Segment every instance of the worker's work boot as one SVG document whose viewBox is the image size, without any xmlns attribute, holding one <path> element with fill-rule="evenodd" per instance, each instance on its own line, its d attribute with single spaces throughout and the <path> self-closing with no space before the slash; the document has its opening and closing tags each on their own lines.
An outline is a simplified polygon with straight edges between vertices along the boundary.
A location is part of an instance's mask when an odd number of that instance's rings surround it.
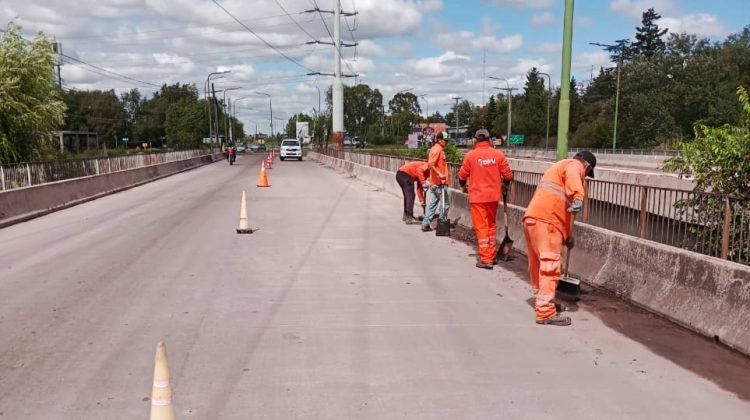
<svg viewBox="0 0 750 420">
<path fill-rule="evenodd" d="M 484 263 L 480 261 L 478 261 L 475 266 L 478 268 L 486 269 L 489 270 L 493 270 L 493 266 L 492 264 Z"/>
<path fill-rule="evenodd" d="M 432 231 L 432 228 L 428 225 L 422 225 L 421 230 L 423 232 L 428 232 Z"/>
<path fill-rule="evenodd" d="M 564 312 L 568 310 L 568 307 L 562 303 L 554 302 L 555 307 L 558 314 L 562 312 Z"/>
<path fill-rule="evenodd" d="M 407 221 L 407 217 L 408 217 L 406 213 L 404 213 L 402 217 L 402 221 L 405 222 Z"/>
<path fill-rule="evenodd" d="M 553 317 L 543 320 L 537 320 L 536 323 L 545 325 L 564 326 L 569 326 L 572 322 L 570 318 L 566 316 L 562 316 L 558 314 Z"/>
<path fill-rule="evenodd" d="M 421 224 L 421 222 L 412 216 L 407 216 L 404 221 L 407 225 L 416 225 Z"/>
</svg>

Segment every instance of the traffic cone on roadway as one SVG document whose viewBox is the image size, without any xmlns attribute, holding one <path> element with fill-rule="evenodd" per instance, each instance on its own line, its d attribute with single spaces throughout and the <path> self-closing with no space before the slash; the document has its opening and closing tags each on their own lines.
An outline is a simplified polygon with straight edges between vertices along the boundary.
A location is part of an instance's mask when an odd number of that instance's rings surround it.
<svg viewBox="0 0 750 420">
<path fill-rule="evenodd" d="M 172 405 L 172 395 L 166 350 L 164 342 L 158 342 L 156 349 L 155 362 L 154 366 L 153 385 L 151 399 L 151 405 L 150 420 L 175 420 L 174 408 Z"/>
<path fill-rule="evenodd" d="M 246 194 L 243 189 L 241 201 L 241 206 L 239 226 L 236 230 L 237 234 L 249 234 L 253 233 L 253 230 L 249 228 L 248 223 L 247 209 L 246 202 Z"/>
<path fill-rule="evenodd" d="M 268 184 L 268 179 L 265 166 L 265 163 L 261 165 L 261 170 L 258 179 L 257 187 L 270 187 L 269 182 Z"/>
<path fill-rule="evenodd" d="M 273 163 L 273 159 L 271 155 L 269 154 L 266 160 L 267 165 L 267 169 L 272 169 Z"/>
</svg>

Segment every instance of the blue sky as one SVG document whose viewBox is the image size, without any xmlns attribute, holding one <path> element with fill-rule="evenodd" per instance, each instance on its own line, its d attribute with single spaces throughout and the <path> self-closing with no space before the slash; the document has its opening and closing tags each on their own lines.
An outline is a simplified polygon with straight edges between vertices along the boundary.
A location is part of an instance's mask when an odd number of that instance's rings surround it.
<svg viewBox="0 0 750 420">
<path fill-rule="evenodd" d="M 215 83 L 217 89 L 240 87 L 227 95 L 239 101 L 238 115 L 248 125 L 269 126 L 268 99 L 253 92 L 262 91 L 273 95 L 274 117 L 287 118 L 297 112 L 311 113 L 318 105 L 318 88 L 324 93 L 330 84 L 330 78 L 305 76 L 309 70 L 332 72 L 333 47 L 306 44 L 314 39 L 331 41 L 325 26 L 332 31 L 331 16 L 302 13 L 318 4 L 321 9 L 333 9 L 334 0 L 219 0 L 222 5 L 258 35 L 296 62 L 286 59 L 240 25 L 209 0 L 2 0 L 0 7 L 0 26 L 15 20 L 29 36 L 40 31 L 62 42 L 66 56 L 62 72 L 65 86 L 72 89 L 114 89 L 119 92 L 138 86 L 147 95 L 163 83 L 195 83 L 201 92 L 208 72 L 227 69 L 233 72 Z M 421 106 L 446 112 L 457 95 L 479 104 L 491 94 L 496 82 L 482 78 L 483 51 L 486 51 L 486 74 L 508 79 L 513 86 L 522 87 L 527 72 L 534 66 L 551 74 L 553 86 L 558 86 L 564 0 L 342 0 L 343 9 L 360 13 L 342 26 L 343 40 L 360 42 L 356 49 L 345 48 L 345 72 L 358 72 L 358 81 L 382 90 L 386 101 L 396 92 L 408 89 L 424 98 Z M 673 32 L 686 32 L 718 40 L 750 24 L 750 7 L 745 0 L 706 1 L 690 0 L 578 0 L 575 7 L 573 73 L 579 82 L 586 83 L 592 70 L 611 65 L 606 54 L 588 42 L 610 43 L 619 38 L 632 37 L 643 11 L 653 6 L 663 17 L 659 24 Z"/>
</svg>

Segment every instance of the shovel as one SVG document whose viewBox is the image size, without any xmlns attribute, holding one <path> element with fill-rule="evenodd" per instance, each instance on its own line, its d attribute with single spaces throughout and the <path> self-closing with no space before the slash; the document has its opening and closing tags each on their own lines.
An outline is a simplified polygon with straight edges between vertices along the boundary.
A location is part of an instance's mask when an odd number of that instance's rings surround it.
<svg viewBox="0 0 750 420">
<path fill-rule="evenodd" d="M 507 188 L 503 188 L 503 205 L 504 221 L 505 235 L 497 251 L 495 259 L 495 263 L 501 261 L 509 261 L 510 254 L 514 242 L 509 236 L 508 230 L 509 220 L 507 204 Z"/>
<path fill-rule="evenodd" d="M 561 292 L 576 298 L 580 296 L 581 291 L 580 280 L 569 276 L 569 265 L 571 250 L 569 247 L 566 253 L 564 272 L 560 278 L 557 287 L 557 291 Z M 576 213 L 573 213 L 571 222 L 570 237 L 573 238 L 573 229 L 575 222 Z"/>
</svg>

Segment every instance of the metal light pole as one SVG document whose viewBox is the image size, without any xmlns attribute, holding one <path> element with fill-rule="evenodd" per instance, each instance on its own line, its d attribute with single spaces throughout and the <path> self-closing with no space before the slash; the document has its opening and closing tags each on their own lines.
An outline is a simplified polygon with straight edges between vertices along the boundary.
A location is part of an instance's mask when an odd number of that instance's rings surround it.
<svg viewBox="0 0 750 420">
<path fill-rule="evenodd" d="M 225 112 L 224 118 L 225 120 L 225 139 L 226 141 L 226 137 L 229 130 L 228 124 L 227 111 L 231 111 L 231 109 L 227 109 L 228 107 L 227 103 L 228 105 L 226 94 L 227 91 L 241 89 L 241 87 L 231 87 L 229 88 L 225 88 L 223 94 L 223 105 Z M 230 135 L 230 142 L 233 140 Z"/>
<path fill-rule="evenodd" d="M 256 91 L 255 94 L 260 95 L 264 95 L 268 97 L 269 98 L 269 102 L 271 126 L 271 138 L 274 134 L 273 114 L 272 105 L 272 99 L 270 94 L 263 92 Z"/>
<path fill-rule="evenodd" d="M 204 86 L 204 96 L 207 102 L 207 109 L 209 117 L 209 136 L 213 143 L 213 137 L 211 111 L 211 102 L 209 99 L 210 80 L 212 76 L 226 74 L 231 72 L 231 70 L 224 70 L 226 71 L 214 72 L 210 73 L 207 77 L 206 82 Z"/>
<path fill-rule="evenodd" d="M 456 141 L 458 138 L 459 116 L 459 109 L 458 111 L 459 100 L 464 99 L 461 97 L 453 97 L 452 99 L 456 101 L 454 115 L 455 113 L 456 122 L 456 126 L 455 130 Z"/>
<path fill-rule="evenodd" d="M 490 76 L 488 77 L 492 79 L 506 82 L 506 88 L 505 88 L 507 96 L 508 103 L 507 130 L 507 135 L 506 142 L 508 145 L 510 141 L 510 137 L 512 133 L 512 92 L 516 88 L 510 88 L 509 83 L 506 79 Z M 501 89 L 500 87 L 495 89 Z"/>
<path fill-rule="evenodd" d="M 547 76 L 548 80 L 548 92 L 549 94 L 547 102 L 547 107 L 546 130 L 546 137 L 545 148 L 549 148 L 549 138 L 550 116 L 550 105 L 552 93 L 551 90 L 551 78 L 549 74 L 543 72 L 539 72 L 540 76 L 541 75 Z"/>
<path fill-rule="evenodd" d="M 616 149 L 617 128 L 618 122 L 619 95 L 620 85 L 620 79 L 622 63 L 622 54 L 623 52 L 621 46 L 616 45 L 612 45 L 597 43 L 588 43 L 591 45 L 599 46 L 603 47 L 616 49 L 618 52 L 618 59 L 616 73 L 616 89 L 615 108 L 614 113 L 613 144 L 612 148 L 614 153 Z"/>
<path fill-rule="evenodd" d="M 568 155 L 568 143 L 570 108 L 570 78 L 572 47 L 574 0 L 565 0 L 564 26 L 562 56 L 561 73 L 561 87 L 558 117 L 557 152 L 557 156 L 558 160 L 566 159 Z"/>
<path fill-rule="evenodd" d="M 425 120 L 428 124 L 429 123 L 428 118 L 429 120 L 429 105 L 427 97 L 429 95 L 425 94 L 421 94 L 423 95 L 419 95 L 418 98 L 422 98 L 424 100 L 426 108 L 425 115 Z"/>
</svg>

